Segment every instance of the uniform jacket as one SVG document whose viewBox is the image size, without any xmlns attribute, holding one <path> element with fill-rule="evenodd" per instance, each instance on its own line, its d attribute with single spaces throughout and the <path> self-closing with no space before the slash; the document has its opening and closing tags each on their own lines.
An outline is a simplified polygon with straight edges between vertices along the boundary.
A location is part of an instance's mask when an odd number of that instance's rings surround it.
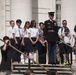
<svg viewBox="0 0 76 75">
<path fill-rule="evenodd" d="M 44 36 L 45 40 L 47 40 L 49 42 L 56 42 L 58 39 L 58 28 L 60 27 L 57 26 L 55 21 L 46 20 L 44 23 L 45 26 L 44 31 Z"/>
</svg>

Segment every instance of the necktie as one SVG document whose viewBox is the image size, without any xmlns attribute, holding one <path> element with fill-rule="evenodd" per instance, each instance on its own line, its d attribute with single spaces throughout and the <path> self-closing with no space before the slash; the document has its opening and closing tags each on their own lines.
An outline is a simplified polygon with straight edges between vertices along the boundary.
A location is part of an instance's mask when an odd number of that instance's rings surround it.
<svg viewBox="0 0 76 75">
<path fill-rule="evenodd" d="M 20 29 L 21 29 L 19 25 L 18 27 L 19 31 L 19 37 L 21 40 L 21 36 Z"/>
</svg>

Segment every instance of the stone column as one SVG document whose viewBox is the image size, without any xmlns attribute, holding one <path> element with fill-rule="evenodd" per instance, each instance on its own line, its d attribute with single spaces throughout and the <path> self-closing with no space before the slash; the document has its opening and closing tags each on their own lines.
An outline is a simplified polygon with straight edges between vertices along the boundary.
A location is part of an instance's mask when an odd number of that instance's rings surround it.
<svg viewBox="0 0 76 75">
<path fill-rule="evenodd" d="M 26 21 L 31 21 L 32 19 L 32 0 L 11 0 L 11 20 L 17 21 L 15 20 L 20 19 L 22 20 L 22 26 L 23 28 Z M 24 59 L 22 54 L 21 57 L 21 62 L 24 63 Z"/>
<path fill-rule="evenodd" d="M 75 24 L 76 24 L 76 0 L 61 0 L 61 20 L 66 19 L 67 21 L 67 26 L 69 27 L 72 32 L 73 32 Z"/>
<path fill-rule="evenodd" d="M 4 38 L 3 37 L 5 34 L 5 0 L 0 0 L 0 38 Z M 1 42 L 0 40 L 0 44 L 1 46 Z"/>
<path fill-rule="evenodd" d="M 25 23 L 25 21 L 30 21 L 32 18 L 32 0 L 11 0 L 11 19 L 16 20 L 17 19 L 21 19 L 23 23 L 22 24 L 23 27 Z"/>
</svg>

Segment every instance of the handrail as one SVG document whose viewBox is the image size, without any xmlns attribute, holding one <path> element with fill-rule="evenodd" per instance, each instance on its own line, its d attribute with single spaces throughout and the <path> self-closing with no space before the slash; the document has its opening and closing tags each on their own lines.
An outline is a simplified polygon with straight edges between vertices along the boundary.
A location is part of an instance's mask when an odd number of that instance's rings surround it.
<svg viewBox="0 0 76 75">
<path fill-rule="evenodd" d="M 24 55 L 26 54 L 22 52 L 10 44 L 8 44 L 9 46 L 18 52 L 26 57 L 31 60 L 39 66 L 43 68 L 45 71 L 49 71 L 49 70 L 45 68 L 45 67 L 38 63 L 39 62 L 33 61 L 35 60 L 29 57 L 30 56 Z M 0 40 L 3 42 L 4 42 L 1 38 Z"/>
</svg>

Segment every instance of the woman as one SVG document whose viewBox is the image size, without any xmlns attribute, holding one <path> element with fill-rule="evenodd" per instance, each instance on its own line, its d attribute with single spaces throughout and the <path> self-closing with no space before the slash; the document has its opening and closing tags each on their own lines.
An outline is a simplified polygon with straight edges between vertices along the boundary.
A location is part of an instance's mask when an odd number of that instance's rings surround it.
<svg viewBox="0 0 76 75">
<path fill-rule="evenodd" d="M 3 71 L 11 71 L 11 49 L 8 44 L 11 43 L 9 41 L 9 37 L 5 36 L 4 38 L 3 36 L 4 45 L 2 46 L 1 47 L 2 60 L 1 65 L 1 69 L 0 70 Z"/>
<path fill-rule="evenodd" d="M 29 56 L 35 60 L 36 62 L 36 52 L 38 49 L 38 43 L 39 35 L 39 31 L 37 27 L 36 29 L 36 22 L 37 21 L 33 20 L 31 22 L 31 28 L 29 28 L 29 33 L 30 31 L 29 36 L 30 42 L 29 49 L 30 47 L 30 52 Z"/>
<path fill-rule="evenodd" d="M 38 49 L 39 61 L 40 64 L 46 64 L 46 43 L 44 39 L 43 32 L 44 26 L 43 22 L 40 22 L 39 25 L 40 26 L 39 33 L 39 38 Z"/>
<path fill-rule="evenodd" d="M 24 47 L 24 53 L 27 55 L 29 55 L 29 40 L 28 35 L 29 31 L 30 23 L 29 21 L 26 21 L 23 31 L 22 40 L 22 44 Z M 28 63 L 28 57 L 27 59 L 24 55 L 24 63 Z"/>
</svg>

